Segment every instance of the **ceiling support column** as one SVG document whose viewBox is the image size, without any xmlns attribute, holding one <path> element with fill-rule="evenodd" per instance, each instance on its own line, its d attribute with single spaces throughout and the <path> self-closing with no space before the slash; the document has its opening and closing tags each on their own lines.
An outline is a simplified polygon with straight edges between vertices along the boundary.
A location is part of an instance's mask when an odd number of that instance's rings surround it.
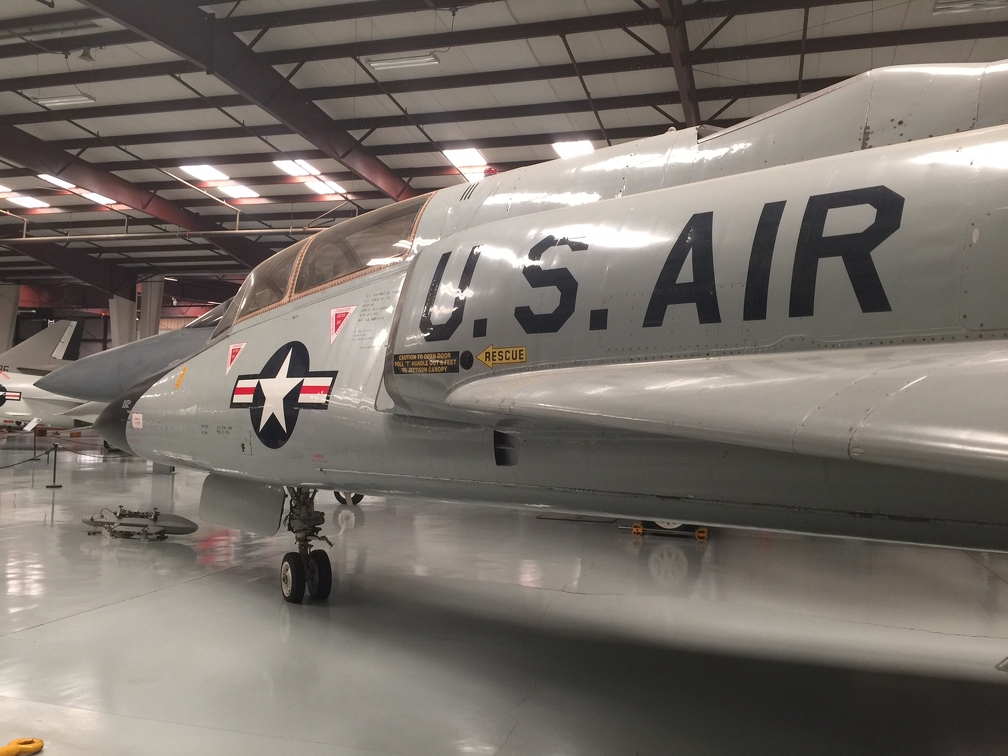
<svg viewBox="0 0 1008 756">
<path fill-rule="evenodd" d="M 139 340 L 159 333 L 159 328 L 165 284 L 163 275 L 142 281 L 140 290 L 138 334 Z"/>
<path fill-rule="evenodd" d="M 702 125 L 694 75 L 690 59 L 691 52 L 689 45 L 683 10 L 682 0 L 658 0 L 659 9 L 661 13 L 662 23 L 665 28 L 670 50 L 671 58 L 684 115 L 684 122 L 689 127 Z"/>
<path fill-rule="evenodd" d="M 0 352 L 8 351 L 13 345 L 20 297 L 20 285 L 5 283 L 0 285 Z"/>
<path fill-rule="evenodd" d="M 110 328 L 111 344 L 113 348 L 134 341 L 136 337 L 136 303 L 132 300 L 114 294 L 109 300 Z"/>
</svg>

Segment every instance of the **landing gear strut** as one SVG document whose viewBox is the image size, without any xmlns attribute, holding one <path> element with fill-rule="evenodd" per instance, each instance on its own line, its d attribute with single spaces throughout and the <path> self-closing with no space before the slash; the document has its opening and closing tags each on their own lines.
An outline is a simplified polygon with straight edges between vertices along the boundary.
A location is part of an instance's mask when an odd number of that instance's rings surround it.
<svg viewBox="0 0 1008 756">
<path fill-rule="evenodd" d="M 348 492 L 334 491 L 334 496 L 340 505 L 352 505 L 357 506 L 363 498 L 363 494 Z"/>
<path fill-rule="evenodd" d="M 331 541 L 320 533 L 325 520 L 324 513 L 313 508 L 316 490 L 299 487 L 289 487 L 290 511 L 286 519 L 287 529 L 295 535 L 297 551 L 285 554 L 282 561 L 280 573 L 281 590 L 285 600 L 292 603 L 299 603 L 303 600 L 306 588 L 313 599 L 323 601 L 329 597 L 332 586 L 332 572 L 329 558 L 325 551 L 312 551 L 312 541 L 323 541 L 332 547 Z"/>
</svg>

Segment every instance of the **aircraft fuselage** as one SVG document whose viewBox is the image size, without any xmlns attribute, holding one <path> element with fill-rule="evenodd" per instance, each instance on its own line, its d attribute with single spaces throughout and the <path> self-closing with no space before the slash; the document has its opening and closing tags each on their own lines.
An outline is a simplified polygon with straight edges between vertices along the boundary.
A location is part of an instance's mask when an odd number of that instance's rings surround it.
<svg viewBox="0 0 1008 756">
<path fill-rule="evenodd" d="M 238 321 L 209 347 L 157 381 L 128 410 L 127 440 L 134 451 L 150 459 L 266 482 L 369 493 L 393 492 L 704 523 L 764 527 L 989 548 L 1008 548 L 1008 482 L 578 425 L 510 423 L 460 410 L 446 399 L 459 387 L 497 375 L 569 366 L 713 358 L 724 355 L 1001 339 L 1008 335 L 1006 230 L 1008 138 L 1003 127 L 818 160 L 480 225 L 438 239 L 431 207 L 421 213 L 409 257 L 283 301 Z"/>
</svg>

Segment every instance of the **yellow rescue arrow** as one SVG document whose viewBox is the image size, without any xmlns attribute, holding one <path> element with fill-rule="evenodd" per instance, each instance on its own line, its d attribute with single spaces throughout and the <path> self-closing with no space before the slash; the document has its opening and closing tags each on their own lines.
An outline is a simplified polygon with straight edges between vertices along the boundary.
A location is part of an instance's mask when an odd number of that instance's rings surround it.
<svg viewBox="0 0 1008 756">
<path fill-rule="evenodd" d="M 516 364 L 525 364 L 527 360 L 527 351 L 525 346 L 517 346 L 498 348 L 492 344 L 477 355 L 477 359 L 484 363 L 487 367 L 492 368 L 497 365 Z"/>
</svg>

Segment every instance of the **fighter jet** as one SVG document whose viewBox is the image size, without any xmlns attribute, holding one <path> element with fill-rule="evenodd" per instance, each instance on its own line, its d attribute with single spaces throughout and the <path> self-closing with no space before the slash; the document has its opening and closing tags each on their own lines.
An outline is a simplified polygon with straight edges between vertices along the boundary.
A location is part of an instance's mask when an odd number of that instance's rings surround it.
<svg viewBox="0 0 1008 756">
<path fill-rule="evenodd" d="M 1008 551 L 1008 203 L 1008 64 L 984 66 L 914 66 L 877 70 L 723 131 L 688 129 L 495 176 L 382 208 L 332 227 L 281 252 L 252 271 L 202 351 L 111 403 L 95 425 L 110 442 L 156 462 L 206 469 L 200 517 L 232 527 L 274 534 L 284 521 L 298 546 L 281 560 L 280 585 L 286 601 L 325 600 L 332 586 L 317 490 L 404 494 L 709 525 L 756 528 Z"/>
<path fill-rule="evenodd" d="M 106 403 L 93 405 L 54 394 L 38 388 L 37 381 L 51 371 L 77 358 L 83 329 L 82 321 L 61 320 L 0 355 L 0 418 L 5 429 L 32 429 L 37 426 L 53 429 L 68 429 L 89 424 L 104 408 Z"/>
</svg>

